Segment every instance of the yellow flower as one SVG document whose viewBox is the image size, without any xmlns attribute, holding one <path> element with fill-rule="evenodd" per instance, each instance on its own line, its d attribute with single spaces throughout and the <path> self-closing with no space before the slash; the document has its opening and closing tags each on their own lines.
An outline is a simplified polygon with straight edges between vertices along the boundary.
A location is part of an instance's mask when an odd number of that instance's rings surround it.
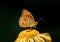
<svg viewBox="0 0 60 42">
<path fill-rule="evenodd" d="M 30 30 L 32 29 L 28 29 L 26 30 L 25 30 L 19 33 L 18 38 L 14 41 L 17 42 L 52 42 L 50 37 L 49 33 L 38 33 L 40 32 L 34 29 Z"/>
</svg>

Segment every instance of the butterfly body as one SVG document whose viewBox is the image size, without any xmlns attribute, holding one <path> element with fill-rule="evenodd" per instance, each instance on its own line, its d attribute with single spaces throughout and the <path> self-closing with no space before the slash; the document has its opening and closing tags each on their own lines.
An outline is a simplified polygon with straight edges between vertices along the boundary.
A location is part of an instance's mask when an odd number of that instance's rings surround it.
<svg viewBox="0 0 60 42">
<path fill-rule="evenodd" d="M 33 16 L 28 10 L 24 9 L 23 11 L 22 9 L 22 13 L 21 16 L 19 20 L 19 23 L 20 27 L 37 27 L 35 26 L 39 23 L 37 21 L 36 23 Z"/>
</svg>

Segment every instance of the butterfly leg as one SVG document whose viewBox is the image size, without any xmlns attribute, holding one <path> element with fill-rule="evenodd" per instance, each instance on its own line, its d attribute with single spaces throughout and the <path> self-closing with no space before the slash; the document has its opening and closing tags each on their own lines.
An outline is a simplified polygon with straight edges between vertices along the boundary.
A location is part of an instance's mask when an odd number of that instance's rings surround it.
<svg viewBox="0 0 60 42">
<path fill-rule="evenodd" d="M 30 27 L 30 31 L 32 28 L 33 27 Z"/>
<path fill-rule="evenodd" d="M 35 28 L 36 30 L 36 25 Z"/>
</svg>

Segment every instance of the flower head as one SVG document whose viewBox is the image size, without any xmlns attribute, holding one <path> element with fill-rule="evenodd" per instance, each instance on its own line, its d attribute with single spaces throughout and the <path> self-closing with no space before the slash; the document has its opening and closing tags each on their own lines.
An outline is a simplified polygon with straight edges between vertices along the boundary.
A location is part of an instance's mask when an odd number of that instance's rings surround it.
<svg viewBox="0 0 60 42">
<path fill-rule="evenodd" d="M 48 33 L 44 33 L 40 34 L 37 30 L 33 29 L 32 30 L 28 29 L 26 30 L 25 30 L 19 33 L 18 37 L 15 42 L 51 42 L 51 39 Z"/>
</svg>

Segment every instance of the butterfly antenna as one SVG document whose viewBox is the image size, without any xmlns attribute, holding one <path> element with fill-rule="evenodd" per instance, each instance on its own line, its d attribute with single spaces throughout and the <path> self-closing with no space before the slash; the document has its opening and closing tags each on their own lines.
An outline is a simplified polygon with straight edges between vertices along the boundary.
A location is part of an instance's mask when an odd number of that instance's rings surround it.
<svg viewBox="0 0 60 42">
<path fill-rule="evenodd" d="M 37 21 L 39 22 L 44 19 L 42 18 L 41 18 Z"/>
</svg>

